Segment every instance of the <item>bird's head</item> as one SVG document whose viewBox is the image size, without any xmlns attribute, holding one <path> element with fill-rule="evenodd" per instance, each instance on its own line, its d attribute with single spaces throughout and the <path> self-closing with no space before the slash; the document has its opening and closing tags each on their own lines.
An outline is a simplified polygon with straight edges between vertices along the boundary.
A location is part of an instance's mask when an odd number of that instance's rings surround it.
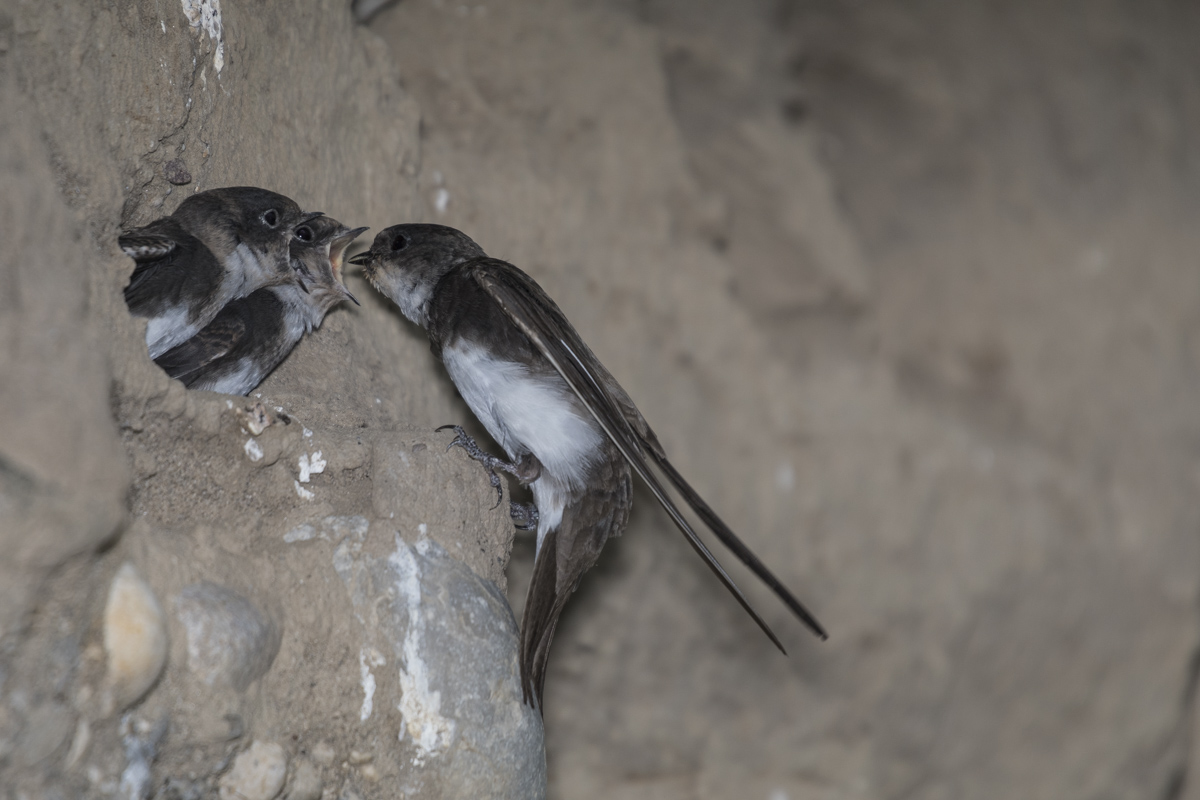
<svg viewBox="0 0 1200 800">
<path fill-rule="evenodd" d="M 358 305 L 357 300 L 344 285 L 342 274 L 343 257 L 348 246 L 369 228 L 350 229 L 331 217 L 321 216 L 296 226 L 289 248 L 291 266 L 301 288 L 311 296 L 324 311 L 347 299 Z"/>
<path fill-rule="evenodd" d="M 431 224 L 401 224 L 384 229 L 375 238 L 369 250 L 351 259 L 351 263 L 361 265 L 365 276 L 375 288 L 395 303 L 407 318 L 425 328 L 427 308 L 437 283 L 455 266 L 471 259 L 484 257 L 484 252 L 472 239 L 454 228 Z"/>
</svg>

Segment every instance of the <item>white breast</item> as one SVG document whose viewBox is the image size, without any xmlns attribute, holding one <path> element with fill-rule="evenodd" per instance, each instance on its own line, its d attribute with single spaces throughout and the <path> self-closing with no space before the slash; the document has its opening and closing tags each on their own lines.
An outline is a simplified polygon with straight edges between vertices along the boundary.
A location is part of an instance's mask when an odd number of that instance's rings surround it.
<svg viewBox="0 0 1200 800">
<path fill-rule="evenodd" d="M 524 365 L 495 359 L 484 348 L 461 339 L 457 344 L 442 351 L 442 357 L 451 378 L 466 402 L 491 435 L 514 460 L 525 452 L 531 452 L 543 466 L 542 477 L 532 485 L 540 514 L 539 543 L 545 531 L 556 528 L 570 492 L 582 489 L 603 434 L 592 417 L 585 417 L 570 389 L 558 375 L 532 376 Z"/>
<path fill-rule="evenodd" d="M 173 347 L 192 337 L 201 327 L 197 324 L 189 324 L 187 320 L 189 311 L 186 305 L 182 304 L 171 308 L 150 319 L 146 331 L 146 342 L 151 359 L 157 358 Z"/>
</svg>

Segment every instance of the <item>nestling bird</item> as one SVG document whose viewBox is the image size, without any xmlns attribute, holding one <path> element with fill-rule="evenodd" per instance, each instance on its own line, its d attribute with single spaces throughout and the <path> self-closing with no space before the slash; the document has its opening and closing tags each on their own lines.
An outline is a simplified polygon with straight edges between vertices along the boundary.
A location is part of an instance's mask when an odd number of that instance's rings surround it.
<svg viewBox="0 0 1200 800">
<path fill-rule="evenodd" d="M 318 216 L 320 212 L 303 212 L 291 198 L 257 187 L 227 187 L 200 192 L 185 199 L 172 215 L 159 219 L 143 227 L 120 234 L 118 244 L 137 264 L 123 293 L 132 315 L 149 319 L 145 340 L 152 359 L 190 338 L 211 321 L 226 304 L 263 287 L 296 281 L 296 275 L 289 263 L 288 250 L 295 227 Z"/>
<path fill-rule="evenodd" d="M 228 304 L 196 335 L 159 356 L 155 361 L 171 377 L 181 380 L 188 388 L 234 394 L 248 394 L 286 357 L 305 334 L 319 327 L 327 313 L 344 300 L 359 303 L 342 283 L 341 268 L 345 249 L 368 228 L 349 229 L 336 220 L 322 216 L 295 227 L 290 248 L 290 268 L 296 272 L 296 281 L 259 289 Z"/>
<path fill-rule="evenodd" d="M 538 528 L 535 563 L 522 622 L 520 660 L 522 689 L 526 702 L 541 708 L 549 649 L 560 614 L 584 573 L 595 563 L 607 539 L 625 529 L 632 500 L 631 469 L 642 478 L 699 555 L 780 650 L 784 648 L 692 528 L 660 482 L 656 468 L 723 543 L 781 598 L 794 614 L 823 640 L 827 635 L 815 618 L 741 541 L 670 464 L 658 440 L 630 398 L 581 339 L 558 307 L 528 275 L 509 263 L 491 258 L 462 232 L 441 225 L 407 224 L 390 227 L 378 234 L 369 251 L 351 259 L 378 290 L 392 300 L 408 319 L 424 328 L 464 400 L 511 460 L 505 461 L 484 453 L 459 427 L 451 446 L 460 445 L 487 467 L 493 486 L 501 490 L 496 468 L 509 473 L 532 488 L 535 509 L 512 508 L 514 521 Z"/>
</svg>

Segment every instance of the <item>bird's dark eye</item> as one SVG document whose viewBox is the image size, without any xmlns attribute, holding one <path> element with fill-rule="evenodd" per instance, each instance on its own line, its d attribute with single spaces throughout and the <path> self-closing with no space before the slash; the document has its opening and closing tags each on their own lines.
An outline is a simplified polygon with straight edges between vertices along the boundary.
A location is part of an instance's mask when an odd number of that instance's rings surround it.
<svg viewBox="0 0 1200 800">
<path fill-rule="evenodd" d="M 408 244 L 408 239 L 403 235 L 398 235 L 391 241 L 391 249 L 393 252 L 403 250 Z"/>
<path fill-rule="evenodd" d="M 294 232 L 295 239 L 305 242 L 313 242 L 314 236 L 312 229 L 307 226 L 299 226 Z"/>
<path fill-rule="evenodd" d="M 262 221 L 270 228 L 274 228 L 278 225 L 279 219 L 279 214 L 277 210 L 273 209 L 268 209 L 262 216 Z"/>
</svg>

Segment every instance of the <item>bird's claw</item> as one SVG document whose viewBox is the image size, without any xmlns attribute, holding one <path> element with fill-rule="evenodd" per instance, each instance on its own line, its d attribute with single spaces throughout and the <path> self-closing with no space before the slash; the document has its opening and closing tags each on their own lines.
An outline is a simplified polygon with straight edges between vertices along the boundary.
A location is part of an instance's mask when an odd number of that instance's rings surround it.
<svg viewBox="0 0 1200 800">
<path fill-rule="evenodd" d="M 514 525 L 517 529 L 526 531 L 536 529 L 539 519 L 539 511 L 533 503 L 523 504 L 510 501 L 510 516 L 513 521 Z"/>
<path fill-rule="evenodd" d="M 488 476 L 490 485 L 497 491 L 497 501 L 492 510 L 499 506 L 503 499 L 503 490 L 501 480 L 496 471 L 496 467 L 506 467 L 507 463 L 495 456 L 489 454 L 479 447 L 475 440 L 460 425 L 449 424 L 437 427 L 436 432 L 446 430 L 454 430 L 456 434 L 455 438 L 447 445 L 446 452 L 456 446 L 463 448 L 470 457 L 483 465 Z"/>
</svg>

